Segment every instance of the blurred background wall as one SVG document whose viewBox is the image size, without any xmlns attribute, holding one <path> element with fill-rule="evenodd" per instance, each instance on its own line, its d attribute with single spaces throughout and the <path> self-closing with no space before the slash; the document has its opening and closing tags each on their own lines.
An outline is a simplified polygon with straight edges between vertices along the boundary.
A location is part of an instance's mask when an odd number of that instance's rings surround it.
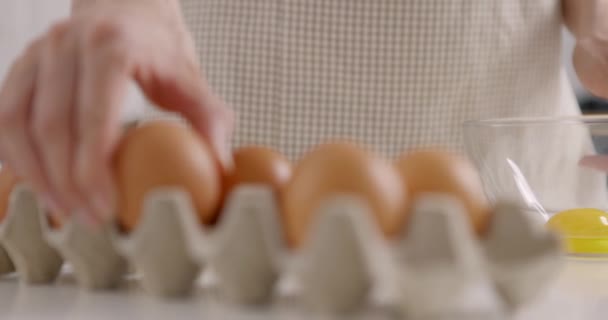
<svg viewBox="0 0 608 320">
<path fill-rule="evenodd" d="M 69 15 L 71 0 L 0 0 L 0 83 L 2 82 L 12 62 L 30 41 L 31 41 L 46 30 L 54 22 Z M 147 103 L 135 86 L 131 87 L 125 105 L 129 107 L 123 108 L 123 119 L 127 121 L 136 117 L 142 113 Z"/>
<path fill-rule="evenodd" d="M 29 41 L 42 32 L 48 27 L 51 22 L 69 14 L 70 0 L 0 0 L 0 78 L 4 79 L 5 74 L 10 65 L 10 63 Z"/>
<path fill-rule="evenodd" d="M 11 62 L 29 41 L 42 32 L 54 21 L 69 14 L 70 0 L 0 0 L 0 79 L 3 79 Z M 584 111 L 593 112 L 608 112 L 608 106 L 602 101 L 590 97 L 577 80 L 571 65 L 571 54 L 574 43 L 570 34 L 564 30 L 563 35 L 563 62 L 569 74 Z M 132 96 L 138 95 L 135 92 Z"/>
</svg>

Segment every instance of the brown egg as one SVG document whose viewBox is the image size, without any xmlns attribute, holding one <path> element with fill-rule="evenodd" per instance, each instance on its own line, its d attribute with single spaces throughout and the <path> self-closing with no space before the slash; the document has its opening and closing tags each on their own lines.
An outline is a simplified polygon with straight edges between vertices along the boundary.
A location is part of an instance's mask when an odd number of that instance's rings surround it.
<svg viewBox="0 0 608 320">
<path fill-rule="evenodd" d="M 267 184 L 275 190 L 281 192 L 291 177 L 292 169 L 290 162 L 282 155 L 270 148 L 261 146 L 247 146 L 235 150 L 233 154 L 234 168 L 225 176 L 223 186 L 224 190 L 224 194 L 228 194 L 237 184 Z"/>
<path fill-rule="evenodd" d="M 406 219 L 406 194 L 405 187 L 395 167 L 352 143 L 348 142 L 334 142 L 319 146 L 303 157 L 296 167 L 292 178 L 285 191 L 283 200 L 284 216 L 286 224 L 286 235 L 291 246 L 298 247 L 306 241 L 307 235 L 320 206 L 327 200 L 336 195 L 355 195 L 367 203 L 381 230 L 389 237 L 394 236 L 399 233 Z"/>
<path fill-rule="evenodd" d="M 216 218 L 221 189 L 219 167 L 216 157 L 207 143 L 190 127 L 184 123 L 170 120 L 156 120 L 144 123 L 127 131 L 124 136 L 115 156 L 115 170 L 119 192 L 118 223 L 127 233 L 135 228 L 142 213 L 143 201 L 148 192 L 160 187 L 179 187 L 189 192 L 193 205 L 197 212 L 201 223 L 210 225 Z"/>
<path fill-rule="evenodd" d="M 0 222 L 4 221 L 4 220 L 8 213 L 10 197 L 12 191 L 19 181 L 19 179 L 12 171 L 5 167 L 1 167 L 0 170 Z"/>
<path fill-rule="evenodd" d="M 471 222 L 474 228 L 479 234 L 483 233 L 489 220 L 490 208 L 484 192 L 478 172 L 468 160 L 457 154 L 435 149 L 426 149 L 405 153 L 397 162 L 397 166 L 408 186 L 408 194 L 413 203 L 418 196 L 425 193 L 445 193 L 454 195 L 462 201 L 470 217 Z"/>
</svg>

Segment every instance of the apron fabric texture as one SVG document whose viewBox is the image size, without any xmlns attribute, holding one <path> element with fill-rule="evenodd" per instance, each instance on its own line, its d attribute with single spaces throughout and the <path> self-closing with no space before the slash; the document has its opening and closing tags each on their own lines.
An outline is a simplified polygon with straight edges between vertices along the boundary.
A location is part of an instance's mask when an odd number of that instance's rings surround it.
<svg viewBox="0 0 608 320">
<path fill-rule="evenodd" d="M 182 0 L 184 14 L 198 46 L 201 65 L 212 86 L 235 110 L 238 116 L 234 142 L 236 146 L 254 143 L 265 144 L 279 149 L 291 158 L 296 158 L 312 146 L 329 138 L 350 138 L 365 144 L 390 158 L 405 149 L 422 145 L 439 145 L 461 150 L 462 146 L 462 122 L 469 119 L 503 117 L 578 114 L 575 98 L 561 63 L 561 6 L 558 0 L 200 0 Z"/>
<path fill-rule="evenodd" d="M 457 151 L 464 151 L 462 122 L 471 119 L 576 115 L 581 114 L 561 60 L 562 3 L 558 0 L 181 0 L 184 15 L 197 44 L 202 68 L 213 89 L 236 111 L 237 119 L 233 145 L 262 144 L 276 148 L 294 161 L 314 145 L 329 139 L 346 138 L 363 144 L 390 159 L 407 149 L 423 146 L 442 146 Z M 577 166 L 578 157 L 593 150 L 587 131 L 575 129 L 566 132 L 555 127 L 554 132 L 543 131 L 544 143 L 540 144 L 536 129 L 479 137 L 473 148 L 487 186 L 501 195 L 524 201 L 505 155 L 513 157 L 533 190 L 538 191 L 539 201 L 556 208 L 575 204 L 601 206 L 606 204 L 605 176 L 600 173 L 580 170 Z M 547 156 L 552 160 L 539 165 Z"/>
</svg>

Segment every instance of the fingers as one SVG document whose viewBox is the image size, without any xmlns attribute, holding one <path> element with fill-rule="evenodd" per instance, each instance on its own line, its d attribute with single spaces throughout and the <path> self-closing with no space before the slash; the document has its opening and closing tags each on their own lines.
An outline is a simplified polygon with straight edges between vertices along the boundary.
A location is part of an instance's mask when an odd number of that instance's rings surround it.
<svg viewBox="0 0 608 320">
<path fill-rule="evenodd" d="M 69 36 L 70 29 L 69 23 L 61 23 L 54 26 L 45 38 L 38 73 L 36 93 L 33 103 L 32 118 L 32 133 L 38 153 L 40 157 L 43 171 L 46 173 L 52 194 L 46 197 L 51 199 L 54 214 L 67 214 L 79 206 L 81 202 L 71 172 L 73 148 L 74 143 L 73 126 L 74 95 L 76 87 L 76 45 L 75 38 Z"/>
<path fill-rule="evenodd" d="M 201 76 L 192 58 L 178 49 L 167 47 L 156 50 L 144 50 L 132 41 L 126 41 L 128 28 L 111 17 L 95 21 L 80 21 L 81 26 L 72 20 L 58 24 L 51 29 L 42 40 L 37 41 L 13 66 L 0 90 L 0 162 L 5 163 L 34 188 L 54 210 L 66 213 L 77 212 L 95 222 L 112 216 L 116 201 L 111 162 L 111 157 L 118 139 L 120 110 L 123 106 L 129 82 L 134 76 L 148 97 L 159 105 L 182 114 L 210 143 L 217 153 L 222 164 L 226 167 L 231 165 L 228 144 L 232 127 L 232 114 L 219 98 L 215 97 Z M 159 28 L 160 40 L 172 37 L 163 37 L 164 28 Z"/>
<path fill-rule="evenodd" d="M 207 139 L 218 156 L 221 164 L 226 170 L 233 165 L 229 145 L 230 138 L 233 126 L 233 112 L 220 99 L 212 94 L 210 88 L 201 76 L 196 66 L 185 62 L 179 65 L 173 65 L 166 68 L 159 67 L 157 77 L 151 78 L 136 74 L 136 78 L 144 91 L 149 98 L 162 108 L 180 113 Z M 190 61 L 187 59 L 180 59 L 180 61 Z"/>
<path fill-rule="evenodd" d="M 86 43 L 81 56 L 79 86 L 76 111 L 76 123 L 77 141 L 74 159 L 75 178 L 78 189 L 86 199 L 87 207 L 83 209 L 88 217 L 98 220 L 107 220 L 112 216 L 115 205 L 115 186 L 110 166 L 112 152 L 117 142 L 119 130 L 118 123 L 119 112 L 126 95 L 127 88 L 129 81 L 127 53 L 119 46 L 112 43 Z M 100 34 L 90 40 L 112 39 Z"/>
<path fill-rule="evenodd" d="M 185 116 L 204 137 L 206 137 L 217 154 L 222 166 L 226 169 L 231 169 L 233 165 L 231 149 L 230 148 L 230 141 L 233 125 L 233 112 L 217 97 L 210 96 L 202 101 L 198 106 L 194 105 L 189 108 L 182 109 Z"/>
<path fill-rule="evenodd" d="M 175 104 L 172 110 L 179 112 L 192 124 L 211 145 L 218 157 L 221 165 L 226 169 L 230 169 L 233 165 L 232 158 L 229 146 L 230 135 L 232 130 L 232 120 L 233 118 L 232 111 L 226 107 L 224 103 L 218 98 L 210 94 L 203 84 L 199 87 L 194 87 L 191 89 L 194 93 L 197 89 L 201 96 L 198 101 L 194 99 L 191 103 Z M 181 85 L 180 88 L 188 88 Z"/>
<path fill-rule="evenodd" d="M 29 130 L 29 122 L 30 110 L 36 83 L 38 67 L 39 50 L 42 42 L 38 40 L 31 45 L 25 52 L 13 65 L 0 90 L 0 153 L 3 161 L 14 170 L 16 174 L 30 183 L 35 190 L 48 198 L 50 193 L 50 189 Z M 51 202 L 51 199 L 46 199 Z"/>
<path fill-rule="evenodd" d="M 608 155 L 591 155 L 583 157 L 579 162 L 579 165 L 582 167 L 598 170 L 599 171 L 608 172 Z"/>
</svg>

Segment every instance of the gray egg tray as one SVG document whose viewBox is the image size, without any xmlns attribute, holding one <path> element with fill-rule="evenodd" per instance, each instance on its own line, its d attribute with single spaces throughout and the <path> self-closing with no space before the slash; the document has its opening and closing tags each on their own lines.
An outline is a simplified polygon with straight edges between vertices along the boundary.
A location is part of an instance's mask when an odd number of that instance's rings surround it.
<svg viewBox="0 0 608 320">
<path fill-rule="evenodd" d="M 562 260 L 560 241 L 527 213 L 508 203 L 496 205 L 489 232 L 482 240 L 472 230 L 460 202 L 448 195 L 430 194 L 417 200 L 408 228 L 399 239 L 388 241 L 381 235 L 364 202 L 349 196 L 337 196 L 323 206 L 305 246 L 294 252 L 285 246 L 281 219 L 273 192 L 263 185 L 248 185 L 237 188 L 228 199 L 219 224 L 211 229 L 198 223 L 188 194 L 176 188 L 157 189 L 147 196 L 139 226 L 127 236 L 111 225 L 93 232 L 75 221 L 69 221 L 59 230 L 52 229 L 32 192 L 19 185 L 11 195 L 8 215 L 0 227 L 0 272 L 7 273 L 15 269 L 22 281 L 32 284 L 54 282 L 64 261 L 71 265 L 79 285 L 92 290 L 117 288 L 131 267 L 141 276 L 140 281 L 148 293 L 165 297 L 179 297 L 192 292 L 202 271 L 212 272 L 221 296 L 236 303 L 272 306 L 282 288 L 288 288 L 298 303 L 312 310 L 333 313 L 355 312 L 376 296 L 381 296 L 387 307 L 397 311 L 407 319 L 452 319 L 466 315 L 477 315 L 483 319 L 502 319 L 538 296 L 558 273 Z"/>
</svg>

